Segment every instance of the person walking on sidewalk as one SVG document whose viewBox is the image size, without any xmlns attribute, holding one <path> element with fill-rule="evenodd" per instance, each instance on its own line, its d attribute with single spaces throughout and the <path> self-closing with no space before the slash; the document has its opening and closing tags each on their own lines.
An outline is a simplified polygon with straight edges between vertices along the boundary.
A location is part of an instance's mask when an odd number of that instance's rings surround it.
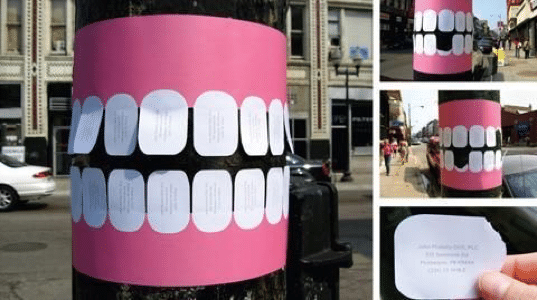
<svg viewBox="0 0 537 300">
<path fill-rule="evenodd" d="M 525 59 L 528 59 L 529 55 L 529 44 L 528 39 L 524 39 L 523 47 L 524 49 L 525 55 Z"/>
<path fill-rule="evenodd" d="M 515 57 L 518 58 L 520 57 L 520 43 L 519 38 L 515 38 L 514 40 L 515 48 Z"/>
<path fill-rule="evenodd" d="M 392 146 L 389 142 L 388 139 L 385 139 L 381 149 L 384 156 L 385 163 L 386 169 L 386 176 L 389 176 L 390 170 L 390 164 L 393 151 L 393 147 Z"/>
</svg>

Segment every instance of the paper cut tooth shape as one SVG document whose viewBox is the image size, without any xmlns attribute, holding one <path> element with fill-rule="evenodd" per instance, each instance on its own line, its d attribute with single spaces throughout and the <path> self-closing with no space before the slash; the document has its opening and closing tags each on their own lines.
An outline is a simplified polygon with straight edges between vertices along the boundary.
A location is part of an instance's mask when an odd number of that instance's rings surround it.
<svg viewBox="0 0 537 300">
<path fill-rule="evenodd" d="M 447 127 L 443 129 L 443 146 L 447 148 L 451 146 L 451 128 Z"/>
<path fill-rule="evenodd" d="M 292 153 L 294 153 L 294 148 L 292 140 L 292 137 L 290 129 L 290 125 L 289 108 L 286 102 L 284 105 L 284 120 L 285 129 L 287 140 L 288 143 Z"/>
<path fill-rule="evenodd" d="M 453 36 L 452 43 L 453 54 L 456 55 L 461 55 L 464 51 L 464 39 L 463 35 L 459 34 L 457 34 Z"/>
<path fill-rule="evenodd" d="M 104 133 L 104 139 L 106 151 L 110 155 L 131 155 L 134 151 L 136 143 L 136 136 L 138 124 L 138 108 L 134 98 L 126 94 L 119 94 L 114 96 L 107 101 L 105 112 Z"/>
<path fill-rule="evenodd" d="M 467 12 L 469 13 L 466 13 L 466 30 L 470 32 L 473 31 L 473 16 L 471 12 Z"/>
<path fill-rule="evenodd" d="M 277 99 L 273 99 L 269 107 L 269 135 L 270 145 L 271 151 L 273 155 L 282 155 L 284 150 L 284 132 L 283 111 L 283 107 L 281 101 Z"/>
<path fill-rule="evenodd" d="M 103 113 L 103 107 L 99 98 L 94 96 L 89 96 L 84 102 L 82 106 L 82 110 L 79 123 L 76 130 L 76 137 L 74 143 L 74 153 L 87 154 L 91 152 L 94 148 L 102 121 Z"/>
<path fill-rule="evenodd" d="M 414 48 L 415 53 L 419 54 L 423 54 L 424 49 L 423 40 L 423 35 L 415 35 L 415 50 Z"/>
<path fill-rule="evenodd" d="M 70 167 L 71 189 L 71 212 L 72 218 L 74 222 L 79 222 L 82 215 L 82 207 L 83 203 L 82 198 L 82 180 L 79 167 L 72 166 Z"/>
<path fill-rule="evenodd" d="M 479 148 L 484 146 L 485 142 L 485 130 L 482 126 L 478 125 L 474 125 L 470 127 L 469 137 L 470 146 L 473 148 Z"/>
<path fill-rule="evenodd" d="M 84 168 L 83 173 L 82 171 L 83 211 L 84 219 L 89 226 L 96 228 L 100 228 L 105 222 L 107 215 L 106 190 L 106 186 L 104 174 L 100 169 L 94 168 Z"/>
<path fill-rule="evenodd" d="M 481 172 L 483 168 L 483 156 L 481 151 L 471 151 L 469 155 L 469 168 L 471 172 L 476 173 Z"/>
<path fill-rule="evenodd" d="M 226 171 L 220 170 L 207 170 L 198 172 L 193 179 L 192 198 L 192 212 L 193 222 L 200 231 L 209 233 L 220 232 L 226 229 L 232 218 L 232 191 L 233 187 L 230 174 Z"/>
<path fill-rule="evenodd" d="M 163 89 L 152 91 L 143 98 L 140 110 L 140 120 L 138 130 L 138 137 L 140 149 L 144 154 L 157 155 L 174 155 L 180 153 L 186 145 L 187 141 L 188 113 L 188 107 L 185 98 L 176 91 Z"/>
<path fill-rule="evenodd" d="M 419 11 L 415 13 L 414 18 L 414 31 L 421 31 L 422 29 L 422 27 L 423 13 Z"/>
<path fill-rule="evenodd" d="M 449 32 L 453 31 L 455 25 L 454 24 L 454 13 L 450 10 L 445 9 L 445 10 L 440 11 L 439 15 L 438 16 L 438 27 L 440 31 L 445 32 Z"/>
<path fill-rule="evenodd" d="M 189 223 L 190 219 L 190 184 L 186 173 L 182 171 L 155 171 L 149 176 L 147 184 L 147 198 L 148 220 L 151 227 L 155 232 L 172 234 L 183 231 Z"/>
<path fill-rule="evenodd" d="M 115 229 L 122 232 L 134 232 L 140 230 L 145 218 L 145 184 L 141 173 L 135 170 L 131 170 L 115 169 L 110 174 L 108 184 L 108 196 L 110 220 Z"/>
<path fill-rule="evenodd" d="M 261 169 L 246 169 L 238 172 L 235 178 L 235 190 L 234 213 L 234 217 L 237 224 L 240 228 L 247 230 L 253 229 L 260 225 L 263 219 L 264 215 L 265 189 L 265 180 L 264 175 Z"/>
<path fill-rule="evenodd" d="M 240 119 L 240 128 L 242 143 L 246 153 L 251 156 L 260 156 L 266 154 L 268 147 L 267 116 L 265 103 L 260 97 L 247 97 L 243 102 L 241 106 Z"/>
<path fill-rule="evenodd" d="M 488 147 L 495 147 L 496 145 L 496 130 L 494 127 L 490 126 L 488 127 L 487 128 L 486 133 L 487 137 L 486 138 Z"/>
<path fill-rule="evenodd" d="M 194 107 L 193 119 L 194 123 L 193 129 L 194 133 L 194 146 L 197 152 L 203 156 L 228 156 L 233 154 L 237 150 L 239 133 L 238 122 L 238 110 L 236 101 L 232 96 L 224 92 L 218 91 L 208 91 L 199 96 L 196 101 Z"/>
<path fill-rule="evenodd" d="M 76 135 L 80 121 L 80 119 L 82 112 L 82 108 L 79 100 L 77 99 L 73 102 L 72 111 L 71 125 L 70 129 L 68 145 L 68 154 L 74 154 L 74 144 L 76 137 Z"/>
<path fill-rule="evenodd" d="M 465 40 L 464 43 L 465 47 L 464 48 L 464 52 L 467 54 L 471 54 L 473 49 L 473 39 L 472 35 L 469 34 L 465 36 Z"/>
<path fill-rule="evenodd" d="M 436 48 L 436 39 L 435 35 L 431 34 L 426 34 L 424 37 L 424 54 L 427 55 L 431 56 L 435 54 L 436 54 L 437 49 Z"/>
<path fill-rule="evenodd" d="M 423 30 L 426 32 L 431 32 L 435 31 L 436 27 L 437 15 L 435 11 L 431 10 L 425 10 L 423 14 Z"/>
<path fill-rule="evenodd" d="M 461 11 L 457 11 L 455 15 L 455 27 L 456 31 L 460 32 L 464 32 L 466 29 L 465 23 L 466 17 L 465 13 Z"/>
<path fill-rule="evenodd" d="M 267 195 L 266 214 L 268 222 L 273 225 L 278 223 L 281 219 L 283 211 L 283 173 L 282 168 L 271 168 L 268 173 L 267 178 Z"/>
<path fill-rule="evenodd" d="M 454 167 L 454 156 L 453 151 L 447 150 L 446 150 L 444 154 L 444 166 L 447 170 L 452 171 Z"/>
<path fill-rule="evenodd" d="M 495 169 L 497 170 L 501 170 L 502 168 L 502 155 L 501 150 L 497 150 L 496 152 L 495 159 Z"/>
<path fill-rule="evenodd" d="M 468 133 L 465 127 L 460 125 L 459 126 L 455 126 L 453 129 L 453 134 L 452 136 L 453 140 L 452 142 L 454 147 L 461 148 L 466 146 L 467 145 L 468 137 Z"/>
<path fill-rule="evenodd" d="M 287 219 L 289 215 L 289 204 L 290 176 L 290 167 L 286 165 L 283 169 L 283 217 Z"/>
<path fill-rule="evenodd" d="M 495 155 L 494 151 L 485 151 L 483 155 L 483 161 L 484 161 L 483 165 L 483 169 L 488 172 L 493 171 L 495 166 Z"/>
</svg>

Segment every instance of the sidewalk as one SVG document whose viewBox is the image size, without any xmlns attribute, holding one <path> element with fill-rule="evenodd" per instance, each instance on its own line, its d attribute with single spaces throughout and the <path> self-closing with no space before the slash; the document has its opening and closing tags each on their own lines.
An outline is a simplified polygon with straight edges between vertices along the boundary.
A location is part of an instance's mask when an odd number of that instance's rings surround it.
<svg viewBox="0 0 537 300">
<path fill-rule="evenodd" d="M 514 44 L 511 49 L 512 50 L 505 49 L 506 57 L 506 66 L 498 66 L 498 74 L 494 75 L 494 80 L 509 81 L 537 81 L 537 59 L 535 56 L 527 59 L 523 58 L 525 54 L 523 50 L 520 50 L 520 58 L 516 58 L 515 53 Z"/>
<path fill-rule="evenodd" d="M 419 198 L 428 197 L 421 175 L 421 170 L 426 168 L 426 165 L 422 162 L 415 155 L 411 154 L 409 158 L 409 162 L 402 165 L 400 161 L 399 155 L 394 159 L 391 160 L 391 166 L 390 175 L 386 177 L 386 170 L 383 157 L 381 157 L 380 178 L 380 197 L 414 198 Z"/>
</svg>

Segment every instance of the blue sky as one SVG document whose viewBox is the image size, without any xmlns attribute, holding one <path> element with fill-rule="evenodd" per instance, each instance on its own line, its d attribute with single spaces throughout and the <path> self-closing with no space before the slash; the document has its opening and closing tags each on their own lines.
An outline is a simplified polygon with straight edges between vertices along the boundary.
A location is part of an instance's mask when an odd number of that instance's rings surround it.
<svg viewBox="0 0 537 300">
<path fill-rule="evenodd" d="M 507 21 L 507 9 L 506 0 L 473 0 L 473 12 L 474 16 L 482 20 L 487 18 L 490 29 L 493 29 L 497 27 L 497 22 L 500 20 L 499 15 L 501 15 L 501 19 L 506 25 Z"/>
<path fill-rule="evenodd" d="M 410 90 L 401 90 L 404 109 L 408 116 L 409 103 L 411 108 L 411 120 L 413 128 L 414 128 L 412 132 L 416 132 L 420 130 L 430 121 L 434 119 L 438 119 L 438 90 L 422 89 L 414 89 Z M 513 87 L 511 88 L 500 88 L 500 102 L 502 106 L 506 105 L 527 106 L 531 104 L 533 110 L 537 110 L 537 90 L 535 88 L 528 88 L 522 89 Z"/>
</svg>

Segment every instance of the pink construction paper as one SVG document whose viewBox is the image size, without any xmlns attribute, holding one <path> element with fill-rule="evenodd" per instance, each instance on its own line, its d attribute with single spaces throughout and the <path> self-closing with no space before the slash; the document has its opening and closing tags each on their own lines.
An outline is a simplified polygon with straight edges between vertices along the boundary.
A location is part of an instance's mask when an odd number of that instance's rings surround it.
<svg viewBox="0 0 537 300">
<path fill-rule="evenodd" d="M 430 56 L 423 54 L 418 54 L 414 53 L 413 58 L 413 69 L 420 72 L 432 74 L 453 74 L 466 72 L 471 70 L 472 66 L 472 55 L 464 53 L 458 56 L 451 54 L 447 56 L 442 56 L 438 54 Z"/>
<path fill-rule="evenodd" d="M 239 107 L 247 96 L 256 96 L 262 98 L 268 107 L 272 99 L 279 99 L 283 102 L 286 98 L 286 39 L 284 34 L 273 28 L 256 23 L 226 18 L 186 15 L 159 15 L 155 16 L 132 17 L 112 19 L 91 24 L 77 31 L 75 41 L 75 52 L 73 80 L 73 100 L 78 99 L 82 102 L 89 96 L 98 96 L 106 106 L 106 100 L 117 94 L 122 93 L 131 95 L 139 106 L 144 96 L 157 89 L 170 89 L 179 92 L 187 101 L 189 108 L 193 106 L 197 97 L 207 91 L 214 90 L 223 91 L 234 97 Z"/>
<path fill-rule="evenodd" d="M 472 12 L 472 0 L 457 0 L 459 1 L 451 0 L 415 0 L 415 12 L 421 11 L 422 12 L 426 10 L 432 10 L 438 13 L 442 10 L 447 9 L 456 12 L 461 11 L 466 13 L 468 12 Z"/>
<path fill-rule="evenodd" d="M 459 100 L 446 102 L 439 105 L 439 124 L 440 128 L 449 127 L 453 129 L 455 126 L 462 125 L 468 129 L 474 125 L 480 125 L 486 128 L 490 126 L 497 128 L 501 127 L 501 108 L 500 103 L 488 100 L 474 99 L 470 99 L 468 100 Z"/>
<path fill-rule="evenodd" d="M 73 266 L 80 272 L 98 279 L 138 285 L 161 286 L 187 286 L 210 285 L 241 281 L 262 276 L 284 267 L 286 259 L 288 220 L 283 218 L 279 223 L 272 225 L 264 218 L 261 224 L 253 230 L 242 230 L 234 221 L 221 233 L 205 233 L 198 231 L 192 221 L 182 232 L 174 234 L 161 234 L 152 230 L 146 218 L 140 230 L 131 233 L 118 231 L 111 225 L 109 217 L 100 229 L 91 228 L 83 221 L 72 224 Z"/>
<path fill-rule="evenodd" d="M 486 128 L 490 126 L 497 128 L 501 128 L 501 108 L 500 103 L 487 100 L 472 99 L 470 100 L 463 100 L 449 101 L 444 103 L 439 106 L 439 127 L 443 129 L 447 127 L 453 129 L 455 126 L 462 125 L 468 129 L 474 125 L 480 125 Z M 455 170 L 450 171 L 442 167 L 441 172 L 441 180 L 443 185 L 462 190 L 483 190 L 495 188 L 501 185 L 502 171 L 495 169 L 491 171 L 483 171 L 476 173 L 472 173 L 469 169 L 465 172 L 459 172 Z"/>
</svg>

